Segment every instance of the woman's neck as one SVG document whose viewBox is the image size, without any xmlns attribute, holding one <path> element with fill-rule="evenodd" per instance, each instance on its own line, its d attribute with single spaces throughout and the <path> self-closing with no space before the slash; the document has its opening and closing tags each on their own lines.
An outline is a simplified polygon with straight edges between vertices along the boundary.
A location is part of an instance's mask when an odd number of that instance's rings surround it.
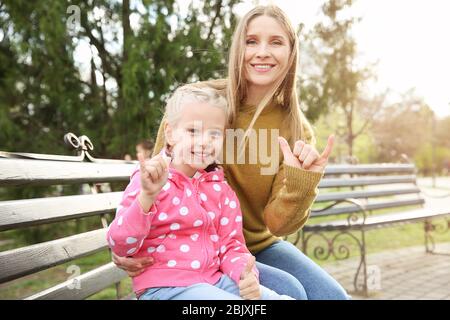
<svg viewBox="0 0 450 320">
<path fill-rule="evenodd" d="M 254 86 L 250 85 L 247 92 L 247 96 L 245 102 L 245 104 L 255 106 L 257 106 L 262 100 L 267 93 L 267 91 L 271 88 L 260 86 Z"/>
</svg>

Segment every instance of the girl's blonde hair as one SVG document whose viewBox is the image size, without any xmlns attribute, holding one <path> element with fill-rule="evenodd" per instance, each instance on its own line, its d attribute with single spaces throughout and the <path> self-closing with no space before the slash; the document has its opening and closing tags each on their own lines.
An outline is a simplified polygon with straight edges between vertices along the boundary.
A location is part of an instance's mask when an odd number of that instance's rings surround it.
<svg viewBox="0 0 450 320">
<path fill-rule="evenodd" d="M 247 29 L 250 22 L 254 19 L 260 16 L 267 16 L 273 18 L 281 25 L 288 35 L 291 52 L 287 67 L 286 74 L 281 76 L 256 107 L 256 111 L 245 133 L 241 146 L 242 151 L 256 120 L 264 108 L 271 103 L 276 103 L 287 109 L 289 117 L 289 126 L 291 130 L 291 137 L 293 141 L 301 139 L 305 140 L 309 143 L 315 143 L 310 125 L 300 108 L 296 86 L 296 74 L 298 62 L 298 38 L 293 27 L 285 13 L 279 7 L 272 5 L 267 6 L 257 6 L 248 12 L 239 22 L 235 30 L 229 56 L 227 94 L 228 106 L 230 110 L 230 123 L 235 124 L 239 106 L 246 101 L 247 90 L 248 86 L 245 78 L 244 57 L 245 53 Z"/>
<path fill-rule="evenodd" d="M 195 102 L 207 103 L 212 106 L 219 108 L 224 111 L 228 120 L 229 116 L 229 110 L 226 99 L 213 88 L 207 86 L 201 87 L 188 84 L 189 85 L 184 85 L 175 90 L 171 97 L 167 100 L 165 113 L 167 122 L 172 126 L 175 126 L 180 118 L 182 109 L 186 103 Z"/>
<path fill-rule="evenodd" d="M 182 110 L 187 103 L 194 102 L 207 103 L 224 111 L 226 115 L 226 120 L 230 117 L 228 108 L 226 98 L 213 88 L 208 86 L 198 86 L 192 84 L 188 84 L 177 88 L 170 98 L 167 101 L 165 109 L 165 121 L 172 127 L 176 126 L 181 116 Z M 169 147 L 166 140 L 165 145 Z"/>
</svg>

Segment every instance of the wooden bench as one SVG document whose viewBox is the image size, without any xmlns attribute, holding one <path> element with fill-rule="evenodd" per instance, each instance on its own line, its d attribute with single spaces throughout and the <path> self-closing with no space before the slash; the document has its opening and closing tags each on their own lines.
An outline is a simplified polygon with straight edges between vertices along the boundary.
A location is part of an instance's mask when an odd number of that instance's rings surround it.
<svg viewBox="0 0 450 320">
<path fill-rule="evenodd" d="M 18 229 L 98 215 L 98 229 L 20 248 L 0 252 L 0 284 L 16 279 L 86 256 L 108 249 L 106 240 L 107 214 L 114 214 L 123 192 L 101 192 L 98 183 L 121 182 L 128 183 L 130 174 L 137 164 L 125 161 L 93 158 L 89 153 L 93 148 L 92 143 L 84 136 L 78 138 L 72 134 L 66 134 L 65 141 L 78 150 L 78 156 L 64 156 L 40 154 L 12 153 L 0 152 L 0 188 L 14 188 L 28 186 L 77 185 L 89 184 L 91 193 L 66 196 L 50 196 L 41 198 L 0 201 L 0 231 Z M 123 298 L 119 294 L 120 290 L 119 281 L 128 276 L 111 262 L 85 273 L 81 274 L 55 286 L 29 296 L 25 299 L 84 299 L 115 284 L 118 298 Z"/>
<path fill-rule="evenodd" d="M 368 276 L 366 256 L 366 243 L 365 232 L 372 229 L 414 222 L 424 222 L 424 241 L 426 252 L 433 253 L 435 249 L 433 234 L 436 230 L 447 231 L 450 225 L 450 221 L 444 217 L 450 215 L 450 207 L 433 209 L 425 207 L 425 200 L 417 184 L 416 169 L 413 163 L 399 164 L 339 165 L 329 165 L 326 170 L 325 175 L 319 185 L 319 194 L 312 209 L 308 222 L 292 241 L 301 246 L 304 253 L 313 255 L 316 259 L 325 260 L 331 256 L 339 260 L 350 258 L 351 253 L 350 243 L 359 250 L 359 263 L 353 281 L 355 292 L 368 295 Z M 436 223 L 433 219 L 442 218 L 446 219 L 443 226 L 441 220 Z M 387 214 L 379 211 L 389 209 Z"/>
<path fill-rule="evenodd" d="M 67 134 L 64 141 L 78 151 L 78 156 L 64 156 L 56 155 L 0 152 L 0 188 L 18 188 L 26 186 L 90 185 L 90 193 L 73 195 L 49 195 L 40 198 L 0 201 L 0 231 L 14 230 L 93 216 L 98 218 L 98 229 L 32 245 L 0 252 L 0 284 L 17 279 L 108 249 L 105 238 L 108 215 L 112 219 L 123 192 L 102 192 L 99 183 L 126 182 L 137 163 L 118 160 L 96 159 L 89 154 L 94 147 L 87 137 Z M 424 200 L 416 183 L 415 167 L 411 164 L 376 164 L 372 165 L 329 165 L 319 187 L 320 191 L 315 204 L 324 208 L 313 210 L 308 224 L 294 236 L 293 242 L 302 246 L 305 253 L 309 253 L 313 237 L 319 237 L 326 240 L 326 246 L 313 248 L 313 253 L 317 258 L 322 259 L 332 256 L 342 259 L 348 258 L 350 250 L 346 245 L 337 245 L 340 237 L 349 236 L 359 249 L 360 261 L 354 280 L 355 290 L 367 292 L 367 277 L 365 232 L 371 229 L 400 223 L 424 221 L 426 252 L 432 252 L 434 243 L 432 233 L 437 227 L 430 220 L 450 214 L 450 209 L 432 210 L 423 208 Z M 115 284 L 117 298 L 130 297 L 129 292 L 121 293 L 118 283 L 128 275 L 110 262 L 32 295 L 25 299 L 84 299 Z M 376 210 L 391 208 L 395 213 L 377 215 Z M 345 217 L 326 221 L 317 222 L 318 218 Z M 422 208 L 401 210 L 415 205 Z M 363 280 L 362 286 L 357 282 L 362 274 Z M 335 231 L 331 239 L 327 231 Z"/>
</svg>

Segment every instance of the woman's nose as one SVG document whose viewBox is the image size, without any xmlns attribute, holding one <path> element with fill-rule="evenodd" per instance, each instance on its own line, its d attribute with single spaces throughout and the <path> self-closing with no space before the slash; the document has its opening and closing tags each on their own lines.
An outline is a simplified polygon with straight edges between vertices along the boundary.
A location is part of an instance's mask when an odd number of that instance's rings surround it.
<svg viewBox="0 0 450 320">
<path fill-rule="evenodd" d="M 263 58 L 269 56 L 269 52 L 266 44 L 260 44 L 259 48 L 258 46 L 257 57 L 259 58 Z"/>
</svg>

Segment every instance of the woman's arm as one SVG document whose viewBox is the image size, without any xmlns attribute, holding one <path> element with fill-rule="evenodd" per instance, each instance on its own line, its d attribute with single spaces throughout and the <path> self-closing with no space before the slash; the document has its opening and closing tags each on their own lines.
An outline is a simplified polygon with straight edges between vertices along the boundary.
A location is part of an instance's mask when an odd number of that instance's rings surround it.
<svg viewBox="0 0 450 320">
<path fill-rule="evenodd" d="M 270 199 L 264 210 L 263 215 L 266 225 L 272 233 L 277 236 L 282 236 L 290 234 L 303 227 L 309 217 L 310 209 L 314 201 L 318 191 L 317 187 L 322 177 L 334 144 L 334 136 L 330 136 L 326 147 L 323 153 L 320 155 L 312 144 L 308 144 L 300 140 L 295 143 L 293 152 L 284 138 L 280 138 L 280 146 L 284 157 L 284 161 L 279 170 L 275 178 Z"/>
<path fill-rule="evenodd" d="M 317 187 L 322 177 L 322 173 L 312 172 L 284 164 L 282 164 L 275 178 L 273 185 L 270 199 L 263 212 L 265 223 L 271 233 L 277 236 L 282 236 L 290 234 L 303 227 L 309 217 L 310 209 L 314 201 L 317 194 Z"/>
</svg>

